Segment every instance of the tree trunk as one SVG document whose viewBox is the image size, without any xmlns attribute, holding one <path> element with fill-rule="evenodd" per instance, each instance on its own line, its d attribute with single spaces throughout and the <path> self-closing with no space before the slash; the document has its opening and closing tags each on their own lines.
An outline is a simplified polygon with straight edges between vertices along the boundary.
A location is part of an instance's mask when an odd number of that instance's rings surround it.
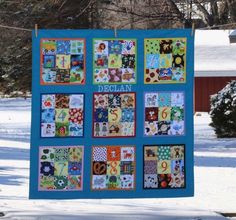
<svg viewBox="0 0 236 220">
<path fill-rule="evenodd" d="M 206 25 L 211 26 L 214 24 L 213 18 L 212 17 L 210 13 L 209 15 L 209 13 L 205 7 L 198 1 L 195 2 L 195 3 L 199 11 L 202 13 L 203 17 L 203 21 Z"/>
<path fill-rule="evenodd" d="M 219 21 L 219 17 L 218 8 L 217 2 L 218 1 L 214 0 L 210 2 L 211 10 L 211 14 L 213 21 L 214 25 L 216 25 L 220 23 Z"/>
<path fill-rule="evenodd" d="M 220 24 L 225 24 L 229 22 L 229 9 L 227 1 L 223 1 L 219 8 L 219 16 Z"/>
<path fill-rule="evenodd" d="M 230 20 L 233 22 L 236 22 L 236 0 L 227 0 L 229 9 L 230 16 Z"/>
</svg>

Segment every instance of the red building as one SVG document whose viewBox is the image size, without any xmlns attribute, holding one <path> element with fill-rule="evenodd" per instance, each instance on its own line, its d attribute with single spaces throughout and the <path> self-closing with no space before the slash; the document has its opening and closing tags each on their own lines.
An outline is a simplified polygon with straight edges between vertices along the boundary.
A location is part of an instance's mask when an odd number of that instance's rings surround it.
<svg viewBox="0 0 236 220">
<path fill-rule="evenodd" d="M 226 30 L 197 30 L 195 36 L 195 111 L 199 111 L 210 112 L 210 96 L 216 93 L 223 88 L 226 84 L 232 80 L 236 80 L 236 44 L 230 44 L 229 37 L 230 31 Z"/>
</svg>

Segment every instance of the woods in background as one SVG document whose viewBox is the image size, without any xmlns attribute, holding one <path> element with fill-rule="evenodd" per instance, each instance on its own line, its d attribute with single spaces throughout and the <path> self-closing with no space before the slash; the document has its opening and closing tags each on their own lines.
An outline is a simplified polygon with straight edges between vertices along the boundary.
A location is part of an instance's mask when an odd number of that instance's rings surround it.
<svg viewBox="0 0 236 220">
<path fill-rule="evenodd" d="M 234 28 L 236 20 L 236 0 L 79 0 L 21 0 L 17 1 L 13 0 L 0 0 L 0 25 L 12 26 L 33 29 L 36 22 L 42 29 L 76 29 L 91 28 L 112 29 L 116 27 L 118 29 L 149 29 L 172 28 L 180 28 L 191 27 L 193 22 L 197 28 L 211 27 L 216 28 Z M 11 29 L 6 29 L 0 28 L 0 93 L 8 94 L 14 91 L 21 91 L 25 92 L 31 90 L 31 74 L 32 70 L 31 65 L 31 33 L 27 31 L 22 31 Z"/>
</svg>

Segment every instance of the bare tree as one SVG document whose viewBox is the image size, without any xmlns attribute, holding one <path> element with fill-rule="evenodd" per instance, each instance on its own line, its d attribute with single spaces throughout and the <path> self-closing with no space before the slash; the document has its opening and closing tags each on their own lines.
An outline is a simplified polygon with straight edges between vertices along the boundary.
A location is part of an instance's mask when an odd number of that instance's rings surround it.
<svg viewBox="0 0 236 220">
<path fill-rule="evenodd" d="M 35 23 L 39 24 L 39 28 L 60 29 L 101 28 L 147 29 L 168 28 L 181 28 L 185 26 L 191 27 L 192 22 L 196 22 L 196 27 L 212 27 L 216 28 L 219 25 L 228 25 L 222 27 L 234 28 L 236 21 L 236 0 L 22 0 L 18 1 L 10 0 L 0 0 L 0 25 L 15 26 L 33 29 Z M 0 82 L 1 90 L 7 92 L 14 90 L 30 90 L 31 82 L 31 33 L 27 32 L 9 29 L 5 30 L 1 29 L 0 40 Z"/>
<path fill-rule="evenodd" d="M 193 8 L 192 13 L 195 18 L 201 18 L 203 22 L 204 22 L 206 26 L 213 26 L 236 22 L 236 1 L 234 0 L 191 0 L 192 10 Z"/>
<path fill-rule="evenodd" d="M 90 16 L 90 12 L 95 0 L 83 0 L 79 1 L 71 0 L 23 0 L 19 1 L 7 0 L 0 0 L 0 25 L 22 27 L 30 29 L 34 29 L 34 24 L 38 24 L 40 28 L 63 29 L 70 29 L 91 28 L 92 26 Z M 8 93 L 15 90 L 25 91 L 29 91 L 31 86 L 31 32 L 11 29 L 3 29 L 0 27 L 1 34 L 0 35 L 0 83 L 1 91 Z"/>
<path fill-rule="evenodd" d="M 116 27 L 123 28 L 159 28 L 164 27 L 168 28 L 173 27 L 182 27 L 182 15 L 173 2 L 168 0 L 111 0 L 100 5 L 100 17 L 103 28 L 112 28 Z"/>
</svg>

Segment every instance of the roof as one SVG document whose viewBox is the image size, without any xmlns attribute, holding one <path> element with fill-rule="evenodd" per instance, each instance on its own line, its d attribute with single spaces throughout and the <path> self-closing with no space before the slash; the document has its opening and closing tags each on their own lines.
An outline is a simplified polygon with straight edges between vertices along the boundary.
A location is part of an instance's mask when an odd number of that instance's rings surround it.
<svg viewBox="0 0 236 220">
<path fill-rule="evenodd" d="M 229 37 L 231 37 L 235 38 L 236 36 L 236 30 L 232 31 L 229 35 Z"/>
<path fill-rule="evenodd" d="M 233 32 L 230 30 L 196 30 L 195 37 L 195 76 L 236 76 L 236 44 L 230 44 L 229 39 L 229 34 Z"/>
<path fill-rule="evenodd" d="M 236 30 L 235 30 L 231 33 L 230 33 L 229 37 L 230 41 L 230 43 L 236 43 Z"/>
</svg>

